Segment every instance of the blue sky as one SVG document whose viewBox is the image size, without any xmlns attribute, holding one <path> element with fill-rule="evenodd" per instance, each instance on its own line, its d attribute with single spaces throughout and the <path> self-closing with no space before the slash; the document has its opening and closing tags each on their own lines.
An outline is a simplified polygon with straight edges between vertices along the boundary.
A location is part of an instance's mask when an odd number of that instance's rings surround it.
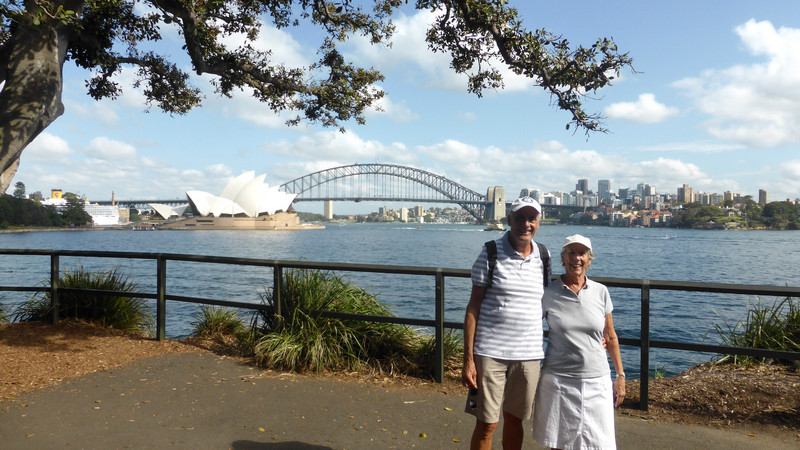
<svg viewBox="0 0 800 450">
<path fill-rule="evenodd" d="M 570 115 L 551 106 L 549 96 L 526 79 L 510 76 L 503 91 L 487 92 L 482 99 L 467 93 L 465 79 L 450 72 L 447 57 L 428 51 L 422 37 L 433 16 L 410 10 L 394 19 L 397 29 L 392 48 L 372 47 L 356 38 L 342 48 L 356 62 L 382 70 L 387 79 L 378 86 L 386 91 L 382 112 L 370 111 L 366 125 L 346 124 L 347 132 L 306 125 L 286 127 L 284 120 L 242 92 L 229 99 L 216 97 L 206 76 L 193 80 L 206 94 L 203 106 L 184 116 L 171 117 L 154 109 L 147 113 L 142 95 L 133 87 L 134 71 L 126 71 L 119 79 L 126 92 L 119 100 L 95 102 L 85 94 L 84 81 L 89 74 L 66 63 L 63 101 L 67 110 L 24 151 L 14 183 L 22 180 L 28 193 L 39 190 L 47 197 L 52 187 L 78 193 L 97 200 L 138 198 L 183 199 L 187 190 L 204 190 L 217 195 L 230 179 L 248 170 L 266 174 L 269 185 L 279 184 L 315 171 L 346 164 L 379 162 L 406 165 L 440 174 L 483 194 L 488 186 L 503 185 L 509 197 L 527 187 L 548 191 L 573 191 L 578 178 L 588 178 L 593 190 L 599 179 L 610 179 L 614 190 L 649 182 L 660 193 L 673 193 L 685 182 L 701 193 L 730 191 L 757 198 L 759 188 L 768 190 L 772 201 L 800 197 L 800 9 L 794 1 L 658 2 L 596 1 L 515 1 L 528 28 L 543 28 L 588 47 L 600 36 L 612 36 L 621 50 L 631 53 L 637 73 L 623 72 L 620 79 L 585 103 L 587 110 L 605 114 L 610 133 L 586 135 L 565 130 Z M 306 65 L 314 61 L 318 42 L 311 36 L 265 28 L 258 43 L 288 64 Z M 174 30 L 165 29 L 164 49 L 185 64 Z M 323 206 L 303 202 L 297 209 L 318 212 Z M 362 203 L 370 212 L 382 205 Z M 335 207 L 337 213 L 362 212 Z"/>
</svg>

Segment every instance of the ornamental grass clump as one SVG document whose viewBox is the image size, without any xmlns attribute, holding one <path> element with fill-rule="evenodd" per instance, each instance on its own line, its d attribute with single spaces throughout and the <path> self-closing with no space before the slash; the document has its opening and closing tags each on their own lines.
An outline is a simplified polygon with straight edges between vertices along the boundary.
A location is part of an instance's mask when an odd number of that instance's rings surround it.
<svg viewBox="0 0 800 450">
<path fill-rule="evenodd" d="M 254 332 L 246 326 L 236 311 L 227 308 L 203 305 L 195 317 L 196 319 L 192 324 L 193 329 L 192 337 L 211 342 L 214 348 L 227 354 L 246 355 L 252 355 L 254 343 Z"/>
<path fill-rule="evenodd" d="M 790 297 L 778 299 L 770 306 L 762 304 L 760 299 L 749 305 L 747 317 L 732 327 L 726 324 L 725 330 L 717 324 L 717 330 L 724 342 L 731 346 L 774 350 L 796 352 L 800 352 L 800 301 Z M 740 365 L 748 365 L 756 363 L 772 363 L 800 367 L 800 361 L 779 360 L 739 355 L 728 355 L 719 362 L 730 362 Z"/>
<path fill-rule="evenodd" d="M 59 281 L 60 288 L 90 290 L 82 292 L 59 292 L 58 316 L 63 319 L 84 320 L 129 332 L 140 332 L 153 329 L 153 317 L 145 300 L 129 294 L 136 291 L 137 285 L 128 277 L 121 274 L 116 268 L 109 271 L 92 272 L 78 266 L 74 271 L 65 270 Z M 52 317 L 51 295 L 49 291 L 35 294 L 31 299 L 21 304 L 14 312 L 14 321 L 46 321 Z M 118 293 L 94 292 L 90 291 L 113 291 Z M 41 284 L 48 285 L 50 281 L 45 281 Z"/>
<path fill-rule="evenodd" d="M 409 374 L 422 369 L 416 365 L 420 358 L 416 351 L 419 347 L 420 337 L 409 327 L 396 324 L 324 317 L 319 313 L 329 312 L 391 317 L 389 309 L 376 299 L 374 295 L 346 281 L 341 277 L 331 272 L 301 269 L 285 271 L 280 293 L 283 305 L 282 316 L 262 316 L 256 325 L 263 334 L 255 345 L 255 361 L 262 366 L 294 371 L 355 370 L 371 369 L 384 372 Z M 273 292 L 268 291 L 262 295 L 262 300 L 274 309 L 276 300 Z"/>
</svg>

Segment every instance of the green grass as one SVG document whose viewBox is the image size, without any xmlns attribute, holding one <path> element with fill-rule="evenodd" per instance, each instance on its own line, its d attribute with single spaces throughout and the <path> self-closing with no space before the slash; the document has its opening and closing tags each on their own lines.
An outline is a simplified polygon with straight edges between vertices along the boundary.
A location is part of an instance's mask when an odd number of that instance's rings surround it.
<svg viewBox="0 0 800 450">
<path fill-rule="evenodd" d="M 756 298 L 756 302 L 749 305 L 746 319 L 731 327 L 726 323 L 724 328 L 717 325 L 717 331 L 725 343 L 732 346 L 796 352 L 800 352 L 800 301 L 788 297 L 781 299 L 776 299 L 772 305 L 763 305 L 760 298 Z M 741 365 L 749 365 L 755 363 L 774 363 L 798 367 L 800 362 L 787 360 L 773 360 L 748 356 L 734 355 L 729 355 L 722 358 L 719 362 L 729 362 Z"/>
<path fill-rule="evenodd" d="M 431 358 L 431 338 L 403 325 L 322 317 L 317 311 L 322 311 L 380 316 L 392 316 L 388 308 L 376 299 L 374 295 L 330 272 L 299 269 L 284 272 L 281 296 L 284 303 L 283 317 L 260 317 L 256 326 L 262 335 L 255 344 L 255 361 L 261 366 L 301 372 L 309 371 L 316 372 L 328 370 L 365 370 L 421 376 L 428 376 L 432 373 Z M 268 291 L 261 298 L 270 306 L 276 306 L 273 292 Z M 460 349 L 460 340 L 456 345 L 451 334 L 448 342 L 451 347 Z"/>
<path fill-rule="evenodd" d="M 153 317 L 144 299 L 124 294 L 135 292 L 137 287 L 132 280 L 115 269 L 108 271 L 92 272 L 79 267 L 71 271 L 65 269 L 58 285 L 62 288 L 73 288 L 123 292 L 123 294 L 85 293 L 61 293 L 59 297 L 59 308 L 58 315 L 60 319 L 84 320 L 130 332 L 140 332 L 153 329 Z M 17 307 L 14 313 L 14 321 L 48 321 L 52 316 L 50 292 L 36 293 L 31 299 Z M 49 280 L 41 282 L 45 285 L 49 285 Z"/>
</svg>

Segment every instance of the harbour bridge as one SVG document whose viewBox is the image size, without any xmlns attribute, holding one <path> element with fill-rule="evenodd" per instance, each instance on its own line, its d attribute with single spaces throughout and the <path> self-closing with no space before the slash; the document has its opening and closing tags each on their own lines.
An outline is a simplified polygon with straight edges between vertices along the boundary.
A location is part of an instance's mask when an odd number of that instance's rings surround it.
<svg viewBox="0 0 800 450">
<path fill-rule="evenodd" d="M 444 203 L 457 204 L 478 220 L 484 220 L 487 206 L 486 196 L 442 176 L 426 171 L 406 166 L 374 163 L 376 164 L 355 164 L 327 169 L 309 174 L 290 181 L 279 186 L 284 192 L 297 194 L 294 202 L 309 201 L 386 201 L 397 201 L 421 203 Z"/>
</svg>

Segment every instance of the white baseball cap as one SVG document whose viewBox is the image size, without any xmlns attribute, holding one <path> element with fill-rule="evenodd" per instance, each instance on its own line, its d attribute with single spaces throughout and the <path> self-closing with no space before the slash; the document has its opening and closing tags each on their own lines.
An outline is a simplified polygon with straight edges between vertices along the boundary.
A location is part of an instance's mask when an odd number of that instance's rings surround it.
<svg viewBox="0 0 800 450">
<path fill-rule="evenodd" d="M 525 196 L 517 199 L 512 203 L 511 207 L 510 212 L 515 212 L 525 207 L 533 207 L 541 215 L 542 209 L 540 204 L 536 200 L 529 196 Z"/>
<path fill-rule="evenodd" d="M 562 249 L 570 245 L 575 243 L 580 244 L 584 246 L 590 250 L 592 250 L 592 245 L 590 239 L 580 234 L 576 234 L 566 237 L 563 246 L 562 244 Z"/>
</svg>

